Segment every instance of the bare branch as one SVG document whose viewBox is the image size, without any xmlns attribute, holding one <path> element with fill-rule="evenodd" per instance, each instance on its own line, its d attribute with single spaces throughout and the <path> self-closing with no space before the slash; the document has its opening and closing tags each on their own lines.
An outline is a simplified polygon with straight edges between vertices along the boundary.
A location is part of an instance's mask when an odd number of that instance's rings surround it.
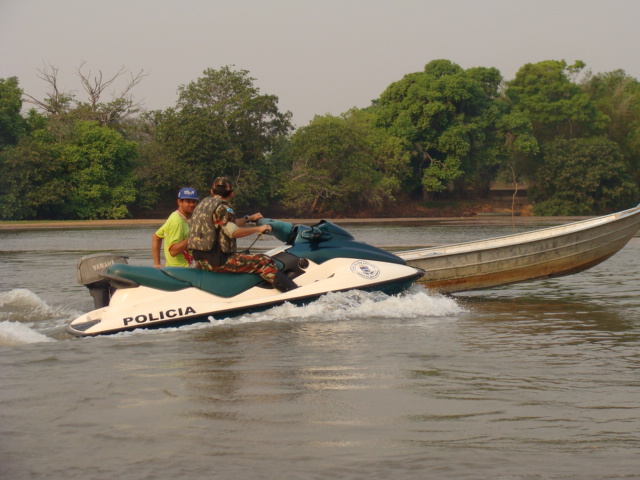
<svg viewBox="0 0 640 480">
<path fill-rule="evenodd" d="M 35 105 L 39 108 L 51 114 L 60 114 L 67 110 L 71 101 L 73 96 L 60 90 L 58 86 L 58 67 L 51 65 L 44 65 L 43 69 L 39 69 L 37 77 L 49 84 L 51 91 L 43 102 L 28 94 L 24 93 L 27 102 Z"/>
<path fill-rule="evenodd" d="M 23 92 L 23 96 L 26 97 L 26 102 L 34 105 L 44 111 L 49 111 L 49 106 L 45 103 L 28 94 Z M 48 113 L 52 113 L 54 112 L 50 112 Z"/>
<path fill-rule="evenodd" d="M 114 76 L 107 80 L 103 80 L 103 75 L 101 70 L 98 71 L 98 75 L 92 78 L 92 73 L 90 70 L 86 75 L 81 71 L 86 63 L 84 60 L 76 70 L 84 89 L 89 96 L 89 102 L 92 111 L 96 111 L 101 96 L 105 89 L 112 85 L 115 80 L 126 72 L 126 70 L 123 66 Z M 131 88 L 132 87 L 128 87 L 127 91 Z"/>
<path fill-rule="evenodd" d="M 129 92 L 132 89 L 140 83 L 144 77 L 148 76 L 150 74 L 145 74 L 142 68 L 139 73 L 134 77 L 133 73 L 130 72 L 131 79 L 129 83 L 124 90 L 120 93 L 119 97 L 124 98 Z"/>
<path fill-rule="evenodd" d="M 47 65 L 38 70 L 38 77 L 47 83 L 51 90 L 43 101 L 23 92 L 25 101 L 50 114 L 55 115 L 77 111 L 82 118 L 99 121 L 103 125 L 114 124 L 141 110 L 142 101 L 134 101 L 131 91 L 148 75 L 142 69 L 135 75 L 122 67 L 111 77 L 105 78 L 101 69 L 94 76 L 91 71 L 85 72 L 84 68 L 87 62 L 83 61 L 76 70 L 84 90 L 88 95 L 87 103 L 76 101 L 73 94 L 62 91 L 58 84 L 58 67 Z M 130 79 L 118 95 L 114 90 L 110 102 L 102 100 L 105 90 L 112 86 L 120 77 L 126 73 L 130 74 Z"/>
<path fill-rule="evenodd" d="M 85 90 L 89 96 L 89 101 L 88 105 L 90 111 L 98 114 L 98 118 L 101 124 L 106 125 L 125 118 L 130 115 L 137 112 L 142 104 L 142 101 L 135 102 L 132 95 L 130 93 L 132 89 L 140 83 L 142 79 L 148 75 L 142 70 L 136 75 L 130 72 L 130 80 L 119 94 L 113 93 L 112 98 L 110 102 L 100 102 L 102 96 L 105 90 L 111 86 L 116 80 L 128 71 L 122 66 L 118 72 L 108 79 L 104 79 L 102 71 L 100 69 L 97 75 L 93 76 L 91 70 L 87 73 L 83 72 L 83 67 L 87 63 L 83 61 L 77 71 Z"/>
</svg>

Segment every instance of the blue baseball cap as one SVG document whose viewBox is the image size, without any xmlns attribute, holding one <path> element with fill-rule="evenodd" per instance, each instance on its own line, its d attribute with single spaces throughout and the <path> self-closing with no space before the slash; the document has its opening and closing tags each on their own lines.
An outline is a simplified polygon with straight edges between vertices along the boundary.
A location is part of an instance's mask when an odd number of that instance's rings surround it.
<svg viewBox="0 0 640 480">
<path fill-rule="evenodd" d="M 178 199 L 188 199 L 199 200 L 198 195 L 196 190 L 192 188 L 182 188 L 179 193 L 178 195 Z"/>
</svg>

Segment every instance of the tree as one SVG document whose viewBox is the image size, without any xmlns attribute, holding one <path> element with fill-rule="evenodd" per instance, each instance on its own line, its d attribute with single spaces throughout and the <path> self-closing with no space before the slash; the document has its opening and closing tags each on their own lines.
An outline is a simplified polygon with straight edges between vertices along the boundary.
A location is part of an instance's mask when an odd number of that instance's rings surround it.
<svg viewBox="0 0 640 480">
<path fill-rule="evenodd" d="M 34 218 L 57 219 L 77 219 L 122 218 L 128 215 L 127 205 L 133 203 L 136 197 L 135 180 L 133 173 L 133 161 L 136 155 L 136 144 L 126 140 L 117 132 L 96 122 L 78 121 L 65 130 L 64 142 L 48 129 L 38 130 L 16 146 L 3 152 L 0 167 L 0 213 L 3 219 L 27 219 Z"/>
<path fill-rule="evenodd" d="M 504 113 L 497 122 L 498 137 L 504 139 L 504 142 L 500 148 L 506 159 L 505 163 L 501 167 L 498 177 L 505 176 L 511 181 L 516 182 L 522 179 L 530 179 L 535 171 L 537 156 L 539 152 L 539 144 L 533 133 L 530 117 L 526 113 L 517 111 L 510 110 L 507 104 L 504 108 Z"/>
<path fill-rule="evenodd" d="M 577 61 L 569 67 L 565 61 L 548 60 L 534 64 L 527 64 L 520 68 L 512 81 L 508 82 L 505 93 L 511 102 L 514 110 L 528 114 L 531 119 L 534 133 L 539 143 L 551 142 L 557 137 L 571 139 L 601 134 L 607 123 L 607 119 L 588 95 L 575 82 L 576 77 L 585 66 L 583 62 Z"/>
<path fill-rule="evenodd" d="M 277 108 L 278 98 L 273 95 L 261 95 L 247 70 L 234 71 L 228 66 L 218 70 L 208 69 L 203 72 L 203 77 L 179 88 L 179 97 L 176 107 L 157 113 L 158 123 L 158 140 L 176 160 L 181 170 L 179 177 L 175 177 L 176 186 L 189 184 L 207 192 L 214 177 L 226 174 L 234 179 L 239 202 L 266 205 L 269 179 L 273 171 L 267 154 L 273 150 L 280 137 L 287 134 L 292 128 L 290 112 L 282 113 Z"/>
<path fill-rule="evenodd" d="M 66 182 L 64 176 L 65 172 L 49 145 L 38 140 L 36 136 L 23 139 L 18 146 L 11 147 L 0 153 L 0 219 L 7 220 L 18 220 L 42 218 L 56 218 L 56 215 L 50 216 L 51 210 L 56 211 L 64 203 L 66 196 Z"/>
<path fill-rule="evenodd" d="M 544 163 L 537 170 L 534 178 L 535 184 L 528 194 L 534 202 L 534 215 L 587 215 L 602 214 L 630 207 L 638 201 L 639 193 L 637 186 L 631 181 L 628 169 L 616 144 L 603 137 L 577 139 L 558 139 L 545 145 L 543 152 Z"/>
<path fill-rule="evenodd" d="M 292 170 L 286 186 L 284 202 L 298 214 L 311 216 L 330 212 L 334 214 L 353 214 L 361 209 L 378 210 L 392 202 L 408 172 L 409 156 L 401 140 L 380 129 L 375 127 L 376 116 L 372 113 L 354 109 L 339 117 L 329 115 L 316 117 L 308 126 L 298 129 L 292 136 L 288 153 L 292 161 Z"/>
<path fill-rule="evenodd" d="M 146 113 L 134 120 L 128 139 L 137 143 L 138 157 L 135 164 L 136 188 L 138 194 L 136 208 L 140 210 L 153 210 L 158 204 L 170 199 L 174 199 L 178 189 L 189 185 L 176 158 L 171 154 L 165 144 L 159 140 L 158 135 L 159 125 L 163 117 L 163 112 L 155 111 Z"/>
<path fill-rule="evenodd" d="M 86 62 L 82 62 L 80 66 L 76 71 L 87 97 L 86 101 L 76 100 L 75 96 L 62 90 L 58 83 L 58 68 L 52 65 L 44 67 L 39 73 L 38 77 L 49 84 L 50 90 L 44 100 L 40 100 L 28 94 L 24 94 L 28 102 L 50 115 L 61 117 L 70 116 L 72 121 L 77 119 L 97 121 L 104 126 L 118 126 L 124 119 L 140 111 L 141 102 L 134 100 L 131 92 L 147 75 L 141 70 L 138 74 L 134 75 L 123 67 L 111 77 L 105 78 L 101 70 L 94 76 L 91 71 L 87 72 L 83 71 Z M 110 101 L 103 101 L 105 90 L 114 86 L 115 82 L 128 73 L 130 74 L 130 79 L 118 94 L 113 94 Z"/>
<path fill-rule="evenodd" d="M 80 121 L 75 124 L 74 136 L 71 142 L 61 147 L 61 155 L 67 166 L 69 188 L 69 202 L 62 207 L 62 215 L 69 218 L 84 218 L 88 219 L 105 218 L 125 218 L 128 214 L 127 205 L 133 203 L 136 197 L 135 180 L 133 173 L 133 160 L 137 157 L 136 145 L 132 142 L 123 139 L 122 134 L 93 122 Z"/>
<path fill-rule="evenodd" d="M 0 79 L 0 151 L 6 147 L 17 144 L 20 137 L 27 133 L 27 121 L 21 116 L 22 102 L 22 91 L 19 87 L 19 83 L 17 77 L 11 77 L 7 79 Z"/>
<path fill-rule="evenodd" d="M 446 191 L 456 184 L 460 190 L 473 185 L 479 194 L 488 191 L 489 183 L 504 160 L 505 152 L 502 146 L 505 140 L 498 134 L 497 123 L 503 114 L 502 106 L 498 104 L 499 90 L 502 78 L 498 70 L 494 68 L 474 68 L 466 70 L 447 60 L 435 60 L 425 66 L 424 71 L 407 75 L 401 80 L 390 85 L 376 102 L 380 125 L 389 129 L 390 133 L 405 140 L 412 153 L 414 187 L 422 188 L 428 195 Z"/>
<path fill-rule="evenodd" d="M 640 81 L 628 75 L 622 69 L 590 76 L 582 84 L 583 88 L 595 102 L 600 110 L 609 118 L 606 130 L 608 137 L 613 141 L 617 143 L 627 163 L 636 183 L 640 188 Z"/>
</svg>

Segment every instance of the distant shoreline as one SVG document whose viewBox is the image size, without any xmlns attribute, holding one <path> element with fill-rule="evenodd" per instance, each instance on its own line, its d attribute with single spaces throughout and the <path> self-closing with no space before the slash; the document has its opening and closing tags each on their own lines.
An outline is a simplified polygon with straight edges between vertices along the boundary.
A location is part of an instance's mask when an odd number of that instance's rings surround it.
<svg viewBox="0 0 640 480">
<path fill-rule="evenodd" d="M 564 224 L 582 220 L 593 217 L 577 216 L 555 217 L 515 216 L 500 214 L 485 214 L 467 217 L 424 217 L 402 218 L 359 218 L 327 219 L 337 224 L 379 225 L 383 224 L 396 225 L 428 225 L 489 226 L 493 225 L 536 226 L 544 227 Z M 22 221 L 0 222 L 0 231 L 15 230 L 73 229 L 81 229 L 159 227 L 164 223 L 165 219 L 125 219 L 123 220 L 48 221 Z M 321 219 L 281 219 L 296 224 L 313 225 Z"/>
</svg>

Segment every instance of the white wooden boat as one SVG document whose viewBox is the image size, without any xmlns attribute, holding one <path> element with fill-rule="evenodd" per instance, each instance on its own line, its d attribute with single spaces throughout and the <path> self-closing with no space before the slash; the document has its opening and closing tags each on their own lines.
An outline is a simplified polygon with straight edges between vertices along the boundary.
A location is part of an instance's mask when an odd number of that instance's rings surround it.
<svg viewBox="0 0 640 480">
<path fill-rule="evenodd" d="M 640 228 L 640 204 L 634 208 L 616 213 L 564 225 L 478 241 L 399 252 L 394 252 L 410 265 L 424 270 L 425 274 L 420 281 L 435 292 L 450 293 L 490 288 L 509 284 L 572 274 L 588 269 L 604 261 L 624 247 Z"/>
</svg>

